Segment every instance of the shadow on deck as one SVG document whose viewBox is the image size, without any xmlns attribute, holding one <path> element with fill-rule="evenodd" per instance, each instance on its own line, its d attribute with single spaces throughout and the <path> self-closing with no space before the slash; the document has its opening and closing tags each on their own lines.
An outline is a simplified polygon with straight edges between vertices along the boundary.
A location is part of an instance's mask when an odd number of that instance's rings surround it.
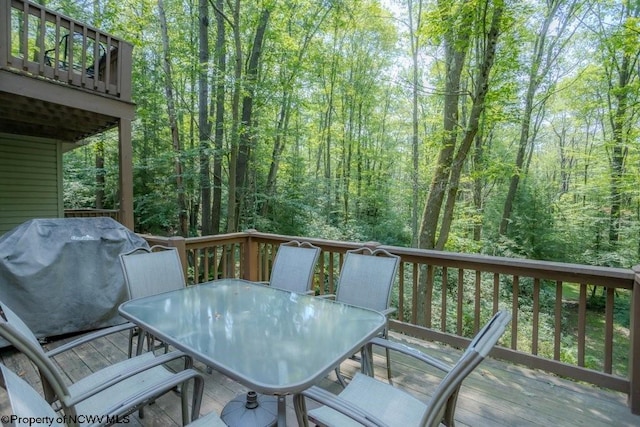
<svg viewBox="0 0 640 427">
<path fill-rule="evenodd" d="M 571 426 L 575 425 L 604 426 L 640 426 L 640 416 L 631 415 L 626 403 L 626 395 L 563 379 L 543 372 L 517 366 L 494 359 L 488 359 L 463 383 L 456 414 L 457 426 Z M 80 347 L 56 359 L 59 365 L 71 381 L 89 374 L 93 370 L 126 357 L 128 334 L 120 333 Z M 213 411 L 220 413 L 226 402 L 247 391 L 245 387 L 217 372 L 207 374 L 205 366 L 196 362 L 196 368 L 203 373 L 206 383 L 201 415 Z M 406 358 L 393 355 L 393 374 L 395 384 L 408 390 L 423 398 L 437 382 L 436 371 L 426 371 L 417 367 Z M 180 414 L 179 399 L 167 394 L 145 410 L 145 419 L 139 419 L 137 413 L 129 416 L 127 426 L 171 426 L 180 425 Z M 41 390 L 40 380 L 34 367 L 23 355 L 10 348 L 0 350 L 0 361 Z M 460 352 L 451 348 L 409 338 L 392 333 L 391 339 L 405 342 L 416 347 L 420 347 L 435 356 L 453 361 L 459 356 Z M 331 374 L 320 385 L 336 392 L 341 389 L 335 381 L 335 375 Z M 349 379 L 357 368 L 356 362 L 347 361 L 342 366 L 343 372 Z M 384 360 L 380 355 L 375 355 L 376 374 L 385 375 Z M 9 414 L 6 395 L 0 393 L 0 416 Z M 290 426 L 296 425 L 293 407 L 289 398 L 287 419 Z M 54 348 L 65 340 L 48 343 L 46 348 Z"/>
</svg>

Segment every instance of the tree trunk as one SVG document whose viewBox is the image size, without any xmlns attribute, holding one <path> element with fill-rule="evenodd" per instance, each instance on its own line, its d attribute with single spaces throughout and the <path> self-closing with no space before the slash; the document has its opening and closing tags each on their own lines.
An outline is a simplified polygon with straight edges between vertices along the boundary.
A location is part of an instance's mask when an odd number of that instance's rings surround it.
<svg viewBox="0 0 640 427">
<path fill-rule="evenodd" d="M 242 64 L 243 60 L 240 31 L 240 0 L 235 0 L 235 7 L 233 11 L 233 36 L 235 52 L 234 77 L 234 86 L 232 98 L 232 119 L 231 142 L 229 157 L 228 198 L 227 215 L 227 232 L 235 232 L 238 228 L 237 184 L 237 165 L 239 138 L 240 120 L 240 100 L 242 69 Z"/>
<path fill-rule="evenodd" d="M 552 0 L 548 5 L 548 10 L 536 39 L 532 56 L 527 91 L 525 98 L 525 104 L 521 124 L 519 141 L 515 164 L 515 171 L 511 178 L 508 191 L 503 208 L 503 212 L 499 228 L 499 235 L 506 235 L 520 178 L 524 172 L 525 156 L 533 138 L 530 137 L 531 120 L 534 108 L 534 100 L 540 86 L 559 54 L 562 46 L 555 52 L 556 43 L 547 44 L 546 39 L 552 23 L 557 24 L 559 29 L 555 29 L 558 39 L 565 29 L 573 13 L 575 2 L 569 7 L 569 12 L 558 25 L 557 19 L 558 11 L 564 0 Z M 546 57 L 547 62 L 542 64 Z"/>
<path fill-rule="evenodd" d="M 282 154 L 286 146 L 289 123 L 291 116 L 291 107 L 294 95 L 294 84 L 302 67 L 297 66 L 290 69 L 282 67 L 282 98 L 276 126 L 276 132 L 269 170 L 265 186 L 265 192 L 266 196 L 264 201 L 260 207 L 260 212 L 264 217 L 268 214 L 271 200 L 276 192 L 278 171 Z M 305 35 L 297 56 L 297 64 L 301 64 L 303 58 L 307 51 L 308 45 L 326 19 L 331 9 L 331 4 L 327 7 L 320 5 L 316 13 L 312 15 L 314 17 L 309 21 L 313 23 L 311 30 Z M 287 71 L 291 74 L 286 75 Z"/>
<path fill-rule="evenodd" d="M 422 10 L 422 0 L 417 1 L 416 23 L 414 28 L 413 22 L 414 18 L 413 1 L 409 0 L 407 4 L 408 9 L 412 62 L 413 67 L 412 72 L 412 180 L 412 196 L 411 215 L 412 247 L 418 246 L 418 219 L 419 187 L 419 86 L 418 57 L 420 46 L 420 38 Z"/>
<path fill-rule="evenodd" d="M 422 221 L 419 239 L 419 247 L 425 249 L 431 249 L 435 248 L 437 227 L 450 173 L 450 169 L 457 141 L 460 89 L 461 76 L 469 44 L 470 32 L 468 26 L 471 21 L 467 15 L 459 19 L 466 25 L 455 25 L 446 18 L 444 23 L 449 29 L 445 34 L 445 55 L 446 61 L 445 70 L 446 76 L 443 115 L 443 133 L 441 147 L 422 217 Z M 460 33 L 455 33 L 456 28 L 460 28 Z"/>
<path fill-rule="evenodd" d="M 208 80 L 209 66 L 209 45 L 208 41 L 209 15 L 208 0 L 199 0 L 199 42 L 198 97 L 200 156 L 200 179 L 202 212 L 201 223 L 201 231 L 202 235 L 208 235 L 212 234 L 211 212 L 211 191 L 210 158 L 209 150 L 210 148 L 211 126 L 208 107 L 209 99 L 209 84 Z"/>
<path fill-rule="evenodd" d="M 622 183 L 624 172 L 624 166 L 625 158 L 627 153 L 625 132 L 624 130 L 627 118 L 628 98 L 628 84 L 630 80 L 630 66 L 631 58 L 625 52 L 618 70 L 618 87 L 613 88 L 611 91 L 616 100 L 616 106 L 611 119 L 611 124 L 613 132 L 613 140 L 610 158 L 610 207 L 609 230 L 609 242 L 612 246 L 616 245 L 619 239 L 621 214 L 622 196 Z"/>
<path fill-rule="evenodd" d="M 489 85 L 489 75 L 494 62 L 497 43 L 499 35 L 504 4 L 501 0 L 496 0 L 490 29 L 486 36 L 486 42 L 484 48 L 483 56 L 476 79 L 473 85 L 476 89 L 474 94 L 472 107 L 465 133 L 451 167 L 447 197 L 440 231 L 435 249 L 440 250 L 444 249 L 453 219 L 454 210 L 462 169 L 479 128 L 480 118 L 485 108 L 485 100 Z"/>
<path fill-rule="evenodd" d="M 167 100 L 168 115 L 175 158 L 174 162 L 176 179 L 177 197 L 179 220 L 179 234 L 187 238 L 188 235 L 188 228 L 187 215 L 181 158 L 182 151 L 176 112 L 174 101 L 173 86 L 170 58 L 169 42 L 165 10 L 164 9 L 163 0 L 158 0 L 158 9 L 163 47 L 163 66 L 165 74 L 165 93 Z"/>
<path fill-rule="evenodd" d="M 282 101 L 276 127 L 276 133 L 272 153 L 270 166 L 265 186 L 266 199 L 263 203 L 260 210 L 262 216 L 266 216 L 268 212 L 270 204 L 270 199 L 275 195 L 276 189 L 276 179 L 281 157 L 285 147 L 286 136 L 290 116 L 291 96 L 290 89 L 285 89 L 282 95 Z"/>
<path fill-rule="evenodd" d="M 252 121 L 254 97 L 258 74 L 258 68 L 262 52 L 263 42 L 267 27 L 270 14 L 270 9 L 264 9 L 261 14 L 255 34 L 252 49 L 249 57 L 245 75 L 244 96 L 242 102 L 242 116 L 240 128 L 236 175 L 236 205 L 237 219 L 239 222 L 241 214 L 248 209 L 247 198 L 248 190 L 247 186 L 248 176 L 248 165 L 252 147 L 254 143 L 254 134 Z"/>
<path fill-rule="evenodd" d="M 217 33 L 215 50 L 217 59 L 217 69 L 215 75 L 216 84 L 215 109 L 215 121 L 214 142 L 215 148 L 213 156 L 213 187 L 211 215 L 211 234 L 219 234 L 220 228 L 222 213 L 222 155 L 224 136 L 225 92 L 226 54 L 226 47 L 225 40 L 226 32 L 223 12 L 224 0 L 216 0 L 216 23 Z M 213 112 L 214 106 L 211 109 Z"/>
</svg>

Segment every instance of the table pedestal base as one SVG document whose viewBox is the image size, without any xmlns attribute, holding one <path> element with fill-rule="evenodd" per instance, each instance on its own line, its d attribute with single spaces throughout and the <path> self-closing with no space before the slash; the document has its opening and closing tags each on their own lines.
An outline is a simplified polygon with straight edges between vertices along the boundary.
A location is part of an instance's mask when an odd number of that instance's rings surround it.
<svg viewBox="0 0 640 427">
<path fill-rule="evenodd" d="M 278 419 L 278 400 L 276 397 L 263 395 L 251 391 L 244 395 L 239 395 L 225 405 L 222 411 L 221 416 L 222 420 L 230 427 L 269 427 L 276 426 Z"/>
</svg>

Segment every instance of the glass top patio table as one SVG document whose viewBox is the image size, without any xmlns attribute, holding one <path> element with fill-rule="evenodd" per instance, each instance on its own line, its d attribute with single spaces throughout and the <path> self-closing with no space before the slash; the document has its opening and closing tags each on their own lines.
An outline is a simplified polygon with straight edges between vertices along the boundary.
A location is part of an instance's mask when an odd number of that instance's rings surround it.
<svg viewBox="0 0 640 427">
<path fill-rule="evenodd" d="M 280 396 L 299 392 L 314 384 L 380 332 L 386 326 L 386 317 L 378 312 L 307 295 L 301 295 L 238 279 L 224 279 L 191 286 L 178 290 L 128 301 L 119 306 L 120 314 L 150 333 L 257 392 Z"/>
</svg>

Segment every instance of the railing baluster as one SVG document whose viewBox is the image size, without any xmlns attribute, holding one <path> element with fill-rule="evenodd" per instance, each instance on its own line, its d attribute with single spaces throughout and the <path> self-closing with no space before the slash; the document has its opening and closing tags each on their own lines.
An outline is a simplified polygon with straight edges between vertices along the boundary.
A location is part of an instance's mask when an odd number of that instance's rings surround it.
<svg viewBox="0 0 640 427">
<path fill-rule="evenodd" d="M 99 86 L 99 77 L 100 71 L 99 66 L 101 57 L 100 50 L 100 33 L 96 31 L 95 34 L 94 44 L 93 63 L 93 83 L 92 87 L 95 91 Z"/>
<path fill-rule="evenodd" d="M 532 322 L 532 339 L 531 350 L 532 354 L 537 355 L 538 353 L 539 329 L 540 303 L 540 279 L 535 278 L 533 288 L 533 299 Z"/>
<path fill-rule="evenodd" d="M 213 250 L 213 255 L 214 275 L 214 279 L 218 279 L 220 278 L 219 269 L 219 263 L 221 258 L 219 255 L 219 247 L 214 245 Z"/>
<path fill-rule="evenodd" d="M 328 293 L 331 294 L 333 293 L 334 285 L 334 273 L 335 269 L 334 262 L 335 262 L 334 257 L 334 253 L 330 251 L 329 256 L 329 267 L 327 285 L 328 283 Z M 325 293 L 324 287 L 322 287 L 321 291 L 321 295 Z"/>
<path fill-rule="evenodd" d="M 474 290 L 475 295 L 474 308 L 475 313 L 474 320 L 474 334 L 478 332 L 480 328 L 481 320 L 481 278 L 480 273 L 477 269 L 475 272 L 475 292 Z"/>
<path fill-rule="evenodd" d="M 80 68 L 78 71 L 80 75 L 80 83 L 82 87 L 86 87 L 88 82 L 87 70 L 88 68 L 87 64 L 88 36 L 88 30 L 86 26 L 82 26 L 82 43 L 80 63 Z"/>
<path fill-rule="evenodd" d="M 3 67 L 11 63 L 11 16 L 12 10 L 11 3 L 7 2 L 7 7 L 0 6 L 0 39 L 7 41 L 3 43 L 0 43 L 0 67 Z"/>
<path fill-rule="evenodd" d="M 607 287 L 606 290 L 605 319 L 605 331 L 604 362 L 604 372 L 610 374 L 612 373 L 613 357 L 613 337 L 614 307 L 615 289 Z"/>
<path fill-rule="evenodd" d="M 432 308 L 433 300 L 432 302 L 433 292 L 433 280 L 434 282 L 433 265 L 427 265 L 426 272 L 426 282 L 424 298 L 425 305 L 424 316 L 424 325 L 428 328 L 430 328 L 432 323 Z"/>
<path fill-rule="evenodd" d="M 405 264 L 402 262 L 400 262 L 399 267 L 399 282 L 398 289 L 399 287 L 398 296 L 398 307 L 397 316 L 399 321 L 404 321 L 404 286 Z"/>
<path fill-rule="evenodd" d="M 499 306 L 500 288 L 499 289 L 500 281 L 500 277 L 498 273 L 494 273 L 493 276 L 493 313 L 495 313 L 499 310 Z"/>
<path fill-rule="evenodd" d="M 464 317 L 463 312 L 463 306 L 464 290 L 463 292 L 464 284 L 464 273 L 463 269 L 459 268 L 458 271 L 457 296 L 457 319 L 456 330 L 458 335 L 463 335 L 463 321 Z"/>
<path fill-rule="evenodd" d="M 38 63 L 38 68 L 37 75 L 44 75 L 45 55 L 45 45 L 46 23 L 46 13 L 45 9 L 40 9 L 40 26 L 39 33 L 37 39 Z"/>
<path fill-rule="evenodd" d="M 442 270 L 441 293 L 441 309 L 440 307 L 441 315 L 441 320 L 440 325 L 441 331 L 447 331 L 447 303 L 448 275 L 448 271 L 446 266 L 443 266 L 441 272 Z"/>
<path fill-rule="evenodd" d="M 512 303 L 511 336 L 511 347 L 513 350 L 517 350 L 518 328 L 518 321 L 519 295 L 520 291 L 519 284 L 519 276 L 514 275 L 513 278 L 512 294 L 513 292 Z"/>
<path fill-rule="evenodd" d="M 417 324 L 418 302 L 419 298 L 418 297 L 418 293 L 419 267 L 417 263 L 413 263 L 412 274 L 412 300 L 411 323 L 413 324 Z"/>
<path fill-rule="evenodd" d="M 204 281 L 208 281 L 210 278 L 210 267 L 209 258 L 210 256 L 209 251 L 209 247 L 204 247 L 203 250 L 204 254 L 203 258 L 204 264 L 204 273 L 203 275 Z"/>
<path fill-rule="evenodd" d="M 61 36 L 60 30 L 61 28 L 61 16 L 56 14 L 55 27 L 54 54 L 54 59 L 52 63 L 54 70 L 54 78 L 59 80 L 60 76 L 60 69 L 61 71 L 60 62 L 60 43 L 59 43 Z"/>
<path fill-rule="evenodd" d="M 21 52 L 23 63 L 23 70 L 28 71 L 29 55 L 29 30 L 30 14 L 29 10 L 30 8 L 29 3 L 25 2 L 23 6 L 23 10 L 22 17 L 23 15 L 22 30 L 22 34 L 20 39 L 22 44 L 21 48 Z"/>
<path fill-rule="evenodd" d="M 557 280 L 556 285 L 555 315 L 555 329 L 554 340 L 554 360 L 560 360 L 561 341 L 562 321 L 562 282 Z"/>
<path fill-rule="evenodd" d="M 577 362 L 578 366 L 585 366 L 585 355 L 586 333 L 586 326 L 587 284 L 580 284 L 580 290 L 578 308 L 578 322 L 577 343 L 578 351 L 577 358 Z"/>
<path fill-rule="evenodd" d="M 194 249 L 193 251 L 194 267 L 194 283 L 200 283 L 200 255 L 201 249 Z"/>
</svg>

